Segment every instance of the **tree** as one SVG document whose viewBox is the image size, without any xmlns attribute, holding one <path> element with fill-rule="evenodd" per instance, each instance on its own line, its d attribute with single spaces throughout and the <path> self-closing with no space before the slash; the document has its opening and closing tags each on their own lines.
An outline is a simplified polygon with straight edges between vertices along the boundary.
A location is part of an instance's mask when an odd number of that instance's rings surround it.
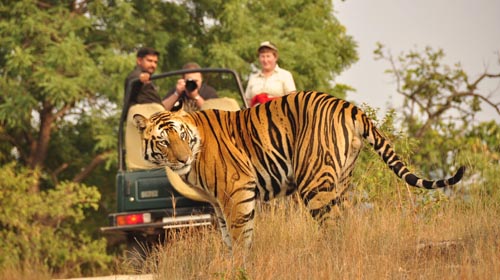
<svg viewBox="0 0 500 280">
<path fill-rule="evenodd" d="M 75 149 L 81 159 L 87 159 L 86 163 L 77 167 L 84 172 L 111 154 L 112 144 L 101 138 L 102 134 L 94 135 L 94 146 L 87 150 L 73 146 L 51 146 L 53 135 L 67 128 L 80 126 L 85 122 L 96 127 L 114 117 L 113 107 L 109 109 L 108 102 L 118 102 L 119 83 L 123 78 L 115 73 L 122 73 L 130 66 L 128 54 L 118 55 L 111 49 L 106 49 L 106 45 L 113 43 L 104 41 L 99 36 L 100 30 L 93 26 L 96 20 L 86 16 L 88 10 L 84 2 L 76 1 L 70 5 L 64 5 L 56 2 L 17 1 L 8 3 L 8 8 L 2 12 L 0 48 L 2 78 L 0 82 L 1 95 L 0 122 L 3 128 L 1 138 L 11 144 L 3 152 L 7 160 L 14 159 L 34 170 L 40 168 L 51 177 L 55 177 L 72 164 L 68 161 L 47 161 L 48 156 L 63 154 L 70 149 Z M 39 183 L 33 185 L 32 192 L 38 192 L 40 188 Z M 77 179 L 81 177 L 78 173 L 74 175 Z"/>
<path fill-rule="evenodd" d="M 104 266 L 111 260 L 106 255 L 104 239 L 91 239 L 90 231 L 81 227 L 85 213 L 96 208 L 100 198 L 97 188 L 81 183 L 88 174 L 114 152 L 115 140 L 116 106 L 109 106 L 120 101 L 119 92 L 124 72 L 131 68 L 130 55 L 112 47 L 118 44 L 102 34 L 102 21 L 98 20 L 102 13 L 112 17 L 116 12 L 100 10 L 98 3 L 90 4 L 84 1 L 2 1 L 0 5 L 0 88 L 0 170 L 2 174 L 0 193 L 3 202 L 0 214 L 0 233 L 3 241 L 1 248 L 12 253 L 0 259 L 0 269 L 6 266 L 41 264 L 56 272 L 67 267 L 79 272 L 82 267 Z M 95 17 L 88 16 L 91 10 L 95 11 Z"/>
<path fill-rule="evenodd" d="M 474 80 L 471 79 L 458 63 L 451 67 L 440 62 L 446 56 L 442 48 L 436 51 L 427 46 L 423 52 L 412 51 L 395 58 L 380 43 L 378 48 L 374 51 L 376 58 L 386 60 L 391 64 L 391 69 L 387 71 L 395 77 L 397 92 L 405 97 L 403 107 L 403 120 L 411 134 L 418 138 L 422 136 L 432 128 L 437 129 L 442 126 L 446 117 L 454 118 L 452 114 L 462 120 L 462 124 L 467 125 L 481 109 L 481 101 L 494 108 L 500 116 L 500 102 L 493 99 L 495 91 L 486 94 L 479 92 L 479 85 L 486 79 L 500 79 L 500 73 L 490 73 L 486 71 Z"/>
<path fill-rule="evenodd" d="M 423 51 L 410 51 L 395 58 L 382 44 L 374 52 L 377 59 L 387 60 L 392 67 L 386 72 L 394 76 L 396 83 L 396 91 L 404 97 L 401 125 L 412 139 L 417 139 L 419 144 L 415 145 L 413 161 L 431 176 L 438 177 L 445 176 L 444 172 L 456 165 L 449 154 L 455 155 L 460 151 L 464 151 L 464 147 L 468 147 L 477 140 L 474 135 L 478 135 L 478 131 L 485 131 L 479 127 L 497 127 L 493 124 L 481 124 L 476 127 L 470 125 L 474 119 L 477 112 L 481 111 L 483 105 L 492 106 L 500 116 L 500 102 L 495 101 L 495 89 L 488 93 L 480 92 L 480 84 L 487 79 L 500 79 L 500 73 L 493 73 L 486 71 L 475 79 L 471 79 L 458 63 L 451 67 L 441 62 L 445 55 L 443 50 L 434 50 L 430 47 L 426 47 Z M 493 134 L 479 141 L 493 154 L 498 150 L 498 146 L 484 140 L 494 138 L 496 134 L 492 128 Z M 488 134 L 483 132 L 483 136 Z"/>
</svg>

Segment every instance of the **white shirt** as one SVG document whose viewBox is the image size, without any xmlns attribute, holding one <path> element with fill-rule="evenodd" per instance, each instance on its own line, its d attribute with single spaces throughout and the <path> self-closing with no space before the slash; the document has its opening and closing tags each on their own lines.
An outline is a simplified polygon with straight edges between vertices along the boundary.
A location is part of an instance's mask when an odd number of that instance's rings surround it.
<svg viewBox="0 0 500 280">
<path fill-rule="evenodd" d="M 296 87 L 292 75 L 288 70 L 281 69 L 277 64 L 273 72 L 269 77 L 265 77 L 261 70 L 256 73 L 252 74 L 249 79 L 247 87 L 245 92 L 245 96 L 247 100 L 251 100 L 255 95 L 262 93 L 266 93 L 272 97 L 278 97 L 286 95 L 291 92 L 296 91 Z"/>
</svg>

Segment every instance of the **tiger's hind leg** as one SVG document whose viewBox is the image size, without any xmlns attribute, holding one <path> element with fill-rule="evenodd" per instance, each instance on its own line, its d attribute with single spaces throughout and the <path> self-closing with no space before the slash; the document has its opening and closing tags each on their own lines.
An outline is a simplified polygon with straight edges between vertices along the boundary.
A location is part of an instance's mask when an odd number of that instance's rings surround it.
<svg viewBox="0 0 500 280">
<path fill-rule="evenodd" d="M 342 203 L 344 199 L 342 195 L 333 190 L 329 192 L 323 192 L 313 191 L 302 197 L 302 199 L 308 209 L 311 216 L 321 224 L 327 224 L 334 223 L 337 218 L 341 216 Z"/>
<path fill-rule="evenodd" d="M 332 167 L 330 172 L 321 171 L 322 176 L 313 178 L 309 180 L 304 180 L 298 185 L 300 196 L 304 203 L 307 207 L 312 217 L 322 224 L 335 223 L 338 217 L 341 217 L 343 208 L 344 208 L 347 201 L 346 193 L 350 187 L 351 177 L 357 155 L 357 153 L 355 153 L 343 170 L 344 171 L 336 173 Z M 308 186 L 300 185 L 305 181 L 309 182 Z"/>
</svg>

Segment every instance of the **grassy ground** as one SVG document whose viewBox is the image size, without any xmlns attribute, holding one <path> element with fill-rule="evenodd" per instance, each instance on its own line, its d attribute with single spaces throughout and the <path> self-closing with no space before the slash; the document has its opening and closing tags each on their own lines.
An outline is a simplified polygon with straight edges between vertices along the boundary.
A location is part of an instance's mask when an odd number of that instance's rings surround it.
<svg viewBox="0 0 500 280">
<path fill-rule="evenodd" d="M 212 227 L 184 230 L 171 234 L 168 242 L 150 251 L 147 260 L 138 266 L 134 266 L 118 257 L 110 270 L 119 274 L 139 273 L 152 274 L 154 279 L 315 279 L 500 279 L 500 192 L 498 188 L 500 184 L 498 161 L 485 160 L 478 154 L 468 160 L 470 168 L 462 182 L 447 193 L 439 191 L 432 192 L 415 190 L 408 187 L 385 167 L 378 159 L 363 161 L 354 174 L 354 193 L 349 196 L 350 204 L 333 226 L 320 227 L 309 215 L 302 205 L 291 198 L 277 200 L 257 210 L 253 246 L 246 256 L 229 253 L 222 241 L 218 229 Z M 0 279 L 25 279 L 44 280 L 56 277 L 52 272 L 37 268 L 36 264 L 27 264 L 19 268 L 7 269 L 0 272 Z"/>
<path fill-rule="evenodd" d="M 333 225 L 321 227 L 312 219 L 303 207 L 292 199 L 277 200 L 258 209 L 253 246 L 245 257 L 229 253 L 222 241 L 218 230 L 214 227 L 183 230 L 173 234 L 168 242 L 152 250 L 146 261 L 138 267 L 131 267 L 128 262 L 117 259 L 115 271 L 119 274 L 134 273 L 153 273 L 153 279 L 352 279 L 500 279 L 500 202 L 484 193 L 467 202 L 462 199 L 447 199 L 424 203 L 402 187 L 391 199 L 377 200 L 371 204 L 356 204 L 344 210 L 343 216 Z M 21 269 L 5 270 L 0 274 L 0 279 L 29 279 L 42 280 L 54 277 L 50 272 L 38 269 L 28 264 Z"/>
<path fill-rule="evenodd" d="M 348 210 L 335 226 L 322 228 L 309 218 L 307 212 L 291 200 L 281 200 L 258 212 L 253 248 L 245 258 L 228 254 L 216 229 L 205 229 L 181 232 L 174 236 L 172 241 L 155 250 L 142 268 L 143 272 L 153 272 L 156 279 L 494 279 L 500 276 L 500 223 L 498 219 L 499 208 L 483 204 L 468 204 L 448 202 L 439 209 L 426 209 L 415 212 L 387 205 L 366 210 L 356 206 Z"/>
<path fill-rule="evenodd" d="M 269 205 L 258 210 L 253 247 L 246 257 L 230 254 L 222 242 L 218 230 L 214 228 L 205 228 L 181 231 L 171 236 L 171 240 L 150 252 L 148 259 L 138 268 L 131 268 L 127 262 L 117 262 L 118 274 L 131 273 L 153 273 L 153 279 L 323 279 L 498 279 L 500 272 L 500 241 L 499 203 L 489 202 L 466 203 L 461 200 L 441 202 L 438 207 L 405 207 L 393 202 L 369 208 L 355 205 L 345 211 L 343 217 L 338 220 L 336 225 L 321 227 L 310 218 L 306 210 L 291 199 L 275 201 Z M 34 268 L 26 267 L 22 270 L 4 271 L 0 279 L 51 279 L 50 273 L 38 271 Z"/>
</svg>

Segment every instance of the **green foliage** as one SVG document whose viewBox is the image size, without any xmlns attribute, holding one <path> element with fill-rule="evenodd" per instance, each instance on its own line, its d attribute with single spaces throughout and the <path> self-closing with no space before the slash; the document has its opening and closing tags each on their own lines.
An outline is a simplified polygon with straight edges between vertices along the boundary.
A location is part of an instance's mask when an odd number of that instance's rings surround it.
<svg viewBox="0 0 500 280">
<path fill-rule="evenodd" d="M 186 61 L 196 61 L 203 66 L 232 68 L 242 75 L 244 82 L 252 69 L 258 67 L 256 50 L 260 41 L 271 40 L 280 48 L 280 66 L 291 71 L 294 76 L 298 89 L 315 89 L 325 91 L 334 91 L 331 82 L 335 76 L 357 60 L 354 41 L 346 32 L 345 28 L 333 17 L 333 7 L 330 1 L 297 1 L 293 0 L 281 1 L 234 1 L 177 1 L 173 2 L 153 1 L 133 1 L 140 15 L 148 20 L 148 24 L 140 26 L 146 30 L 139 30 L 136 26 L 138 43 L 143 34 L 156 34 L 143 40 L 144 44 L 157 47 L 162 53 L 160 68 L 164 71 L 180 68 Z M 344 95 L 346 88 L 336 88 L 335 92 Z"/>
<path fill-rule="evenodd" d="M 0 248 L 5 252 L 10 253 L 0 255 L 0 270 L 20 265 L 41 264 L 49 270 L 54 271 L 68 270 L 73 275 L 78 275 L 83 272 L 83 266 L 90 270 L 104 269 L 110 264 L 111 258 L 106 255 L 105 248 L 106 244 L 104 239 L 92 240 L 85 229 L 81 225 L 87 209 L 96 209 L 100 198 L 97 188 L 69 182 L 61 182 L 56 188 L 38 193 L 30 192 L 31 185 L 37 180 L 40 175 L 37 171 L 33 171 L 11 164 L 0 167 L 0 198 L 2 205 L 0 212 Z"/>
<path fill-rule="evenodd" d="M 470 192 L 476 194 L 484 194 L 485 196 L 494 198 L 496 201 L 500 201 L 500 179 L 498 175 L 500 171 L 500 143 L 498 139 L 500 139 L 500 124 L 491 121 L 482 123 L 474 127 L 468 132 L 464 141 L 465 151 L 461 151 L 461 157 L 466 161 L 470 163 L 473 168 L 472 176 L 469 180 L 471 185 Z"/>
<path fill-rule="evenodd" d="M 133 61 L 128 54 L 122 54 L 119 49 L 113 49 L 116 44 L 108 39 L 98 25 L 101 21 L 100 14 L 94 15 L 87 13 L 87 10 L 98 9 L 99 3 L 95 2 L 86 7 L 84 2 L 74 6 L 56 1 L 46 1 L 42 6 L 33 1 L 24 0 L 4 4 L 5 9 L 1 10 L 0 31 L 0 52 L 2 56 L 0 67 L 1 78 L 0 83 L 0 124 L 4 127 L 2 137 L 11 143 L 10 150 L 15 149 L 17 154 L 10 154 L 7 146 L 3 163 L 16 159 L 32 167 L 39 166 L 52 177 L 57 169 L 70 163 L 63 161 L 51 160 L 49 164 L 44 163 L 48 155 L 60 154 L 60 148 L 68 149 L 55 141 L 51 143 L 52 136 L 74 127 L 75 120 L 92 118 L 93 125 L 102 127 L 110 124 L 109 118 L 116 118 L 118 111 L 110 102 L 119 104 L 122 100 L 123 78 L 133 65 Z M 76 170 L 81 170 L 92 158 L 96 152 L 92 145 L 99 145 L 100 152 L 115 150 L 115 146 L 107 138 L 113 137 L 114 130 L 100 130 L 101 134 L 93 133 L 94 138 L 88 138 L 89 149 L 79 149 L 84 155 L 81 164 L 69 164 Z M 127 37 L 127 30 L 115 34 Z M 82 131 L 72 134 L 76 137 L 82 136 Z M 68 178 L 76 174 L 65 173 Z M 124 7 L 121 11 L 126 14 Z"/>
</svg>

